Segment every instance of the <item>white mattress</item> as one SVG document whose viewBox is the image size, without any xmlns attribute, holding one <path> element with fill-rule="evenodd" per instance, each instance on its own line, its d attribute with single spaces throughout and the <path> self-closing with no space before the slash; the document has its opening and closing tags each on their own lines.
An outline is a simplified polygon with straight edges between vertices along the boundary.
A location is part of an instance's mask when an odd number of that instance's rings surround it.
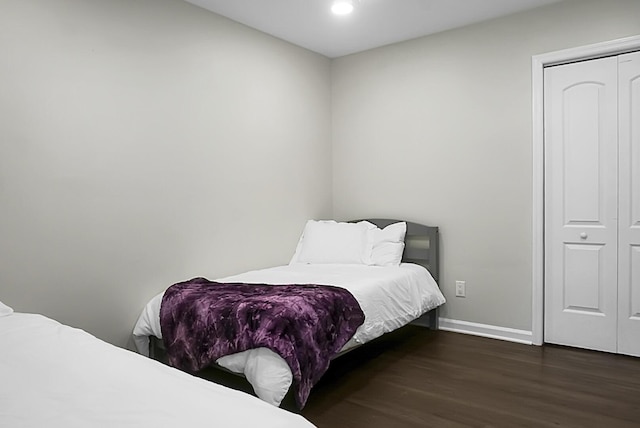
<svg viewBox="0 0 640 428">
<path fill-rule="evenodd" d="M 36 428 L 155 427 L 272 427 L 309 428 L 314 426 L 300 416 L 272 406 L 248 394 L 230 389 L 195 377 L 134 353 L 106 343 L 81 330 L 69 327 L 40 315 L 14 313 L 0 318 L 0 427 Z"/>
<path fill-rule="evenodd" d="M 279 284 L 317 284 L 338 286 L 347 289 L 358 301 L 365 315 L 365 322 L 345 346 L 343 350 L 365 343 L 410 322 L 426 312 L 443 304 L 445 299 L 431 275 L 423 266 L 404 263 L 396 267 L 387 267 L 360 265 L 319 265 L 295 264 L 253 271 L 218 279 L 219 282 L 233 282 Z M 252 385 L 257 396 L 269 403 L 278 406 L 292 383 L 291 371 L 285 361 L 271 350 L 259 348 L 220 358 L 218 364 L 232 371 L 243 374 Z M 133 332 L 135 344 L 139 352 L 145 355 L 149 353 L 148 335 L 162 338 L 159 315 L 163 292 L 149 302 L 141 313 Z"/>
</svg>

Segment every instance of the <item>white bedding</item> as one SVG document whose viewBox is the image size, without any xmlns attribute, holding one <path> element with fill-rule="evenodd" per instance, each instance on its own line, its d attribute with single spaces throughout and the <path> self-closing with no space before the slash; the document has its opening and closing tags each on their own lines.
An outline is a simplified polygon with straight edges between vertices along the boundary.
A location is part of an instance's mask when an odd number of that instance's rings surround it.
<svg viewBox="0 0 640 428">
<path fill-rule="evenodd" d="M 424 267 L 413 264 L 404 263 L 399 266 L 383 267 L 379 266 L 332 264 L 294 264 L 253 271 L 218 279 L 217 282 L 233 282 L 279 284 L 318 284 L 338 286 L 349 290 L 359 303 L 365 315 L 365 322 L 345 346 L 343 350 L 365 343 L 410 322 L 426 312 L 443 304 L 445 300 L 434 279 Z M 237 373 L 243 373 L 252 386 L 258 397 L 278 407 L 292 383 L 291 371 L 285 361 L 271 350 L 264 348 L 259 348 L 219 358 L 218 364 Z M 162 338 L 159 315 L 163 292 L 149 302 L 140 315 L 133 332 L 135 344 L 139 352 L 145 355 L 149 354 L 149 335 Z"/>
<path fill-rule="evenodd" d="M 248 394 L 230 389 L 195 377 L 134 353 L 106 343 L 81 330 L 69 327 L 41 315 L 14 313 L 0 317 L 0 427 L 32 428 L 155 427 L 272 427 L 309 428 L 314 426 L 300 416 L 272 406 Z"/>
</svg>

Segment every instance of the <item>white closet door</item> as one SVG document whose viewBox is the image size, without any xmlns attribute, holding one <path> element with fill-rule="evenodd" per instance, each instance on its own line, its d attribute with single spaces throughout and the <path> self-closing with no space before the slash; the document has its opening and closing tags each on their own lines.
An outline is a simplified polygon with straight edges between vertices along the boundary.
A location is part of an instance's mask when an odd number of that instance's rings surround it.
<svg viewBox="0 0 640 428">
<path fill-rule="evenodd" d="M 613 57 L 545 68 L 545 328 L 545 342 L 616 352 L 617 340 L 617 206 L 617 166 L 618 160 L 617 141 L 618 133 L 617 58 Z"/>
<path fill-rule="evenodd" d="M 619 289 L 618 353 L 640 356 L 640 52 L 619 55 L 619 178 Z"/>
</svg>

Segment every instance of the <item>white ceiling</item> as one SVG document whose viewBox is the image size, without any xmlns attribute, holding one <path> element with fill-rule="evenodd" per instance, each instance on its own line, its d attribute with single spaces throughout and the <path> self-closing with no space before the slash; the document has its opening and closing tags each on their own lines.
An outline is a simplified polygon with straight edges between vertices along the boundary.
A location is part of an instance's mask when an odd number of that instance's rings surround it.
<svg viewBox="0 0 640 428">
<path fill-rule="evenodd" d="M 185 0 L 228 18 L 321 54 L 333 58 L 430 34 L 522 11 L 557 2 L 562 0 L 356 0 L 356 8 L 352 14 L 345 16 L 334 16 L 329 9 L 333 0 Z"/>
</svg>

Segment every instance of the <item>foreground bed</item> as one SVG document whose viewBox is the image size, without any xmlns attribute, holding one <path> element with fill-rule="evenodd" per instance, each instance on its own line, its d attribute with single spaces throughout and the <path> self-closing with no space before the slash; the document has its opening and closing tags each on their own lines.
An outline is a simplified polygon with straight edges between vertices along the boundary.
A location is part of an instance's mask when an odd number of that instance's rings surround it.
<svg viewBox="0 0 640 428">
<path fill-rule="evenodd" d="M 203 380 L 134 353 L 106 343 L 81 330 L 69 327 L 40 315 L 13 312 L 0 302 L 0 426 L 33 428 L 148 427 L 272 427 L 309 428 L 314 426 L 302 417 L 274 407 L 250 395 Z"/>
<path fill-rule="evenodd" d="M 367 259 L 368 263 L 357 263 L 350 260 L 347 253 L 336 255 L 342 250 L 324 241 L 333 233 L 332 224 L 320 224 L 321 242 L 317 242 L 309 250 L 310 228 L 306 227 L 295 255 L 290 265 L 255 271 L 220 279 L 220 283 L 268 284 L 320 284 L 347 289 L 358 302 L 365 316 L 364 322 L 340 351 L 343 353 L 411 322 L 430 311 L 429 322 L 432 327 L 437 326 L 437 307 L 444 303 L 444 298 L 437 285 L 437 228 L 402 222 L 401 243 L 398 237 L 391 237 L 389 242 L 367 249 L 374 252 L 374 261 Z M 270 349 L 260 347 L 218 358 L 216 364 L 230 371 L 244 374 L 258 396 L 270 404 L 279 405 L 292 384 L 292 371 L 283 358 Z M 163 346 L 160 315 L 164 292 L 152 299 L 144 309 L 134 329 L 134 339 L 140 353 L 157 357 Z M 400 226 L 396 220 L 369 220 L 381 228 L 390 227 L 383 232 L 375 231 L 382 236 L 395 236 L 394 230 Z M 342 240 L 342 247 L 348 247 L 351 242 Z M 307 247 L 302 246 L 306 238 Z"/>
</svg>

